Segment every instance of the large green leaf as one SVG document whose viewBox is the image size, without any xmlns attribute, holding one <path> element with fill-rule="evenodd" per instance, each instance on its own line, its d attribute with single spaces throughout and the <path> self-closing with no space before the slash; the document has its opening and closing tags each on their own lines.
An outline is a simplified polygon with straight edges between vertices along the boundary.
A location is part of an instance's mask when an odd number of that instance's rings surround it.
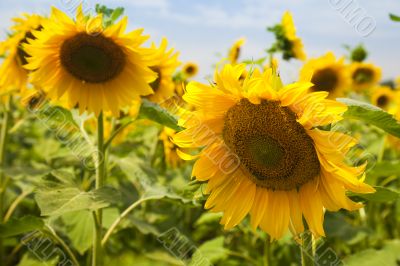
<svg viewBox="0 0 400 266">
<path fill-rule="evenodd" d="M 400 261 L 400 240 L 394 240 L 392 241 L 386 242 L 382 249 L 378 250 L 374 249 L 368 249 L 355 254 L 349 256 L 344 259 L 343 262 L 345 266 L 357 266 L 361 265 L 366 266 L 375 266 L 379 265 L 386 266 L 399 266 L 398 262 Z"/>
<path fill-rule="evenodd" d="M 30 253 L 25 253 L 18 265 L 19 266 L 54 266 L 58 265 L 59 261 L 59 257 L 57 256 L 51 258 L 47 260 L 40 260 L 34 255 Z"/>
<path fill-rule="evenodd" d="M 195 252 L 189 265 L 190 266 L 210 266 L 214 263 L 221 260 L 225 259 L 228 255 L 228 250 L 223 247 L 224 239 L 223 237 L 219 237 L 212 240 L 206 242 L 199 247 Z"/>
<path fill-rule="evenodd" d="M 350 193 L 350 196 L 355 196 L 364 200 L 374 202 L 388 202 L 393 201 L 399 199 L 400 195 L 400 193 L 399 192 L 392 189 L 378 186 L 375 186 L 376 191 L 375 193 L 367 194 L 362 194 Z"/>
<path fill-rule="evenodd" d="M 370 104 L 358 101 L 351 99 L 343 98 L 339 98 L 338 101 L 343 103 L 348 106 L 348 110 L 344 113 L 344 117 L 346 118 L 359 120 L 364 122 L 375 126 L 387 132 L 388 133 L 400 138 L 400 123 L 390 114 L 377 107 Z"/>
<path fill-rule="evenodd" d="M 37 217 L 32 216 L 28 215 L 30 216 L 25 216 L 21 218 L 15 219 L 17 218 L 11 218 L 8 222 L 4 224 L 0 224 L 0 237 L 3 238 L 10 237 L 29 232 L 42 229 L 44 227 L 44 223 L 43 220 Z"/>
<path fill-rule="evenodd" d="M 377 162 L 375 166 L 368 172 L 368 176 L 377 177 L 387 177 L 393 175 L 399 175 L 400 173 L 400 161 L 380 161 L 382 162 Z"/>
<path fill-rule="evenodd" d="M 149 101 L 145 99 L 143 99 L 139 114 L 139 118 L 146 118 L 153 121 L 177 131 L 181 131 L 182 129 L 177 124 L 177 119 L 171 114 L 169 112 L 158 105 Z"/>
</svg>

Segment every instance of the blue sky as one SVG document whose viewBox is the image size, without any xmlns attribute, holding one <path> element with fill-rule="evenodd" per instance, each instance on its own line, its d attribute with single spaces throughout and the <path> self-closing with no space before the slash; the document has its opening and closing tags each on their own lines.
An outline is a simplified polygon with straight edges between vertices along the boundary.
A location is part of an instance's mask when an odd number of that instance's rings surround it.
<svg viewBox="0 0 400 266">
<path fill-rule="evenodd" d="M 250 59 L 264 56 L 264 49 L 271 45 L 273 38 L 272 34 L 265 31 L 266 27 L 279 22 L 283 11 L 288 10 L 292 12 L 297 26 L 298 35 L 303 38 L 307 53 L 311 57 L 319 56 L 328 51 L 333 51 L 339 55 L 344 54 L 343 44 L 355 45 L 362 42 L 370 52 L 369 60 L 382 67 L 384 78 L 390 78 L 400 75 L 400 53 L 398 47 L 400 40 L 400 23 L 395 23 L 389 20 L 388 16 L 389 12 L 400 14 L 400 2 L 396 0 L 285 0 L 132 0 L 85 0 L 86 6 L 93 6 L 97 3 L 105 4 L 111 7 L 124 6 L 130 22 L 130 29 L 143 27 L 146 33 L 151 35 L 151 39 L 158 42 L 164 35 L 170 41 L 170 45 L 180 51 L 180 61 L 193 61 L 198 63 L 201 68 L 199 79 L 213 72 L 212 65 L 221 59 L 216 54 L 226 55 L 228 47 L 240 37 L 244 37 L 248 40 L 243 48 L 242 58 Z M 37 12 L 43 14 L 48 13 L 50 6 L 53 5 L 67 12 L 71 12 L 79 0 L 16 0 L 10 1 L 0 0 L 0 21 L 2 26 L 1 37 L 4 38 L 6 31 L 10 24 L 10 18 L 16 16 L 22 12 Z M 289 64 L 282 64 L 281 73 L 287 82 L 292 81 L 297 78 L 300 62 L 293 61 Z M 375 25 L 371 34 L 364 36 L 368 30 L 361 31 L 371 20 Z M 359 15 L 351 21 L 351 15 L 347 12 L 354 12 Z M 363 25 L 356 22 L 365 18 Z M 345 6 L 349 7 L 343 10 Z"/>
</svg>

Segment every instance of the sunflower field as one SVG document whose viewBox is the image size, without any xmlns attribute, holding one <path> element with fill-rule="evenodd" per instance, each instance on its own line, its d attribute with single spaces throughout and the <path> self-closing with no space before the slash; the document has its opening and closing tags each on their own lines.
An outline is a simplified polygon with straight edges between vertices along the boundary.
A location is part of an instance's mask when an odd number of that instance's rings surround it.
<svg viewBox="0 0 400 266">
<path fill-rule="evenodd" d="M 0 266 L 85 266 L 167 266 L 178 265 L 201 266 L 316 266 L 334 265 L 399 266 L 400 259 L 400 80 L 383 78 L 386 71 L 372 61 L 366 44 L 347 44 L 340 54 L 329 49 L 315 57 L 309 56 L 292 12 L 280 12 L 280 19 L 258 34 L 268 34 L 274 38 L 257 57 L 249 59 L 242 56 L 248 41 L 240 37 L 214 60 L 213 72 L 207 73 L 193 60 L 181 61 L 179 49 L 171 45 L 167 35 L 158 42 L 143 28 L 132 28 L 124 8 L 95 4 L 89 8 L 82 3 L 74 6 L 72 13 L 48 4 L 47 14 L 25 13 L 13 18 L 0 48 Z M 294 79 L 285 78 L 286 65 L 299 65 Z M 391 25 L 397 26 L 400 18 L 386 10 Z"/>
</svg>

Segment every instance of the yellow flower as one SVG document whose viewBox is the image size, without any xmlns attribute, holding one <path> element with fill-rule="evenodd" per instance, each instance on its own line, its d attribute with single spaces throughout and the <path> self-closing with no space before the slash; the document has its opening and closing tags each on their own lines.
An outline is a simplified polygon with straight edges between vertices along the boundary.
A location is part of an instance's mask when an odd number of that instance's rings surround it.
<svg viewBox="0 0 400 266">
<path fill-rule="evenodd" d="M 329 52 L 323 56 L 318 58 L 311 59 L 305 63 L 301 70 L 300 75 L 300 80 L 308 80 L 311 72 L 312 76 L 311 82 L 315 85 L 310 90 L 317 91 L 325 91 L 329 92 L 329 98 L 333 99 L 339 97 L 343 96 L 345 91 L 349 85 L 349 80 L 344 63 L 344 58 L 336 59 L 333 53 Z"/>
<path fill-rule="evenodd" d="M 381 77 L 381 69 L 370 63 L 364 63 L 356 62 L 351 64 L 350 69 L 350 75 L 352 83 L 352 89 L 356 90 L 357 91 L 363 90 L 371 87 L 375 85 L 380 81 Z"/>
<path fill-rule="evenodd" d="M 283 16 L 282 21 L 282 25 L 285 37 L 289 41 L 293 55 L 296 58 L 300 60 L 306 60 L 306 55 L 304 49 L 304 47 L 302 41 L 296 34 L 296 29 L 293 18 L 290 12 L 286 11 Z"/>
<path fill-rule="evenodd" d="M 175 168 L 179 167 L 183 162 L 183 161 L 179 156 L 177 152 L 178 148 L 172 141 L 171 139 L 175 136 L 176 132 L 172 129 L 164 127 L 164 128 L 160 135 L 160 139 L 163 143 L 165 159 L 168 166 Z"/>
<path fill-rule="evenodd" d="M 236 64 L 238 61 L 240 54 L 241 48 L 244 44 L 246 39 L 242 38 L 238 40 L 237 40 L 231 48 L 230 48 L 228 56 L 228 59 L 231 64 Z"/>
<path fill-rule="evenodd" d="M 375 88 L 372 92 L 371 97 L 371 103 L 379 107 L 384 110 L 389 111 L 390 107 L 393 106 L 395 99 L 396 94 L 390 87 L 386 86 L 380 86 Z"/>
<path fill-rule="evenodd" d="M 0 88 L 1 94 L 5 94 L 11 91 L 24 91 L 27 87 L 28 71 L 22 67 L 27 63 L 26 58 L 27 55 L 21 44 L 27 43 L 27 40 L 34 38 L 31 31 L 40 29 L 41 25 L 45 19 L 38 15 L 33 15 L 23 14 L 22 17 L 13 19 L 14 24 L 11 28 L 12 34 L 9 38 L 0 44 L 0 55 L 4 56 L 4 59 L 0 67 Z"/>
<path fill-rule="evenodd" d="M 129 33 L 124 33 L 127 25 L 126 17 L 119 22 L 104 29 L 102 14 L 87 20 L 80 5 L 77 12 L 76 22 L 56 8 L 52 8 L 51 18 L 42 25 L 43 29 L 33 33 L 37 39 L 24 46 L 29 55 L 27 69 L 35 71 L 31 75 L 31 82 L 43 89 L 50 98 L 55 99 L 66 97 L 70 106 L 78 106 L 80 111 L 94 112 L 97 116 L 101 111 L 111 111 L 114 116 L 118 116 L 120 109 L 129 105 L 134 99 L 154 93 L 149 84 L 158 76 L 148 67 L 154 63 L 147 60 L 145 55 L 148 51 L 140 46 L 149 38 L 142 35 L 143 30 L 139 29 Z"/>
<path fill-rule="evenodd" d="M 174 83 L 172 77 L 176 69 L 180 64 L 178 57 L 179 53 L 174 53 L 173 49 L 167 51 L 168 41 L 164 38 L 161 43 L 160 47 L 158 48 L 153 44 L 151 48 L 151 53 L 150 58 L 154 65 L 149 66 L 151 69 L 158 74 L 157 79 L 150 84 L 154 92 L 154 94 L 147 96 L 149 100 L 154 102 L 159 103 L 163 102 L 174 95 L 175 84 Z"/>
<path fill-rule="evenodd" d="M 199 181 L 208 182 L 205 191 L 209 195 L 204 207 L 214 212 L 224 212 L 221 223 L 225 225 L 225 229 L 230 229 L 240 223 L 248 213 L 251 217 L 251 224 L 254 229 L 259 226 L 275 239 L 281 238 L 288 228 L 296 235 L 304 231 L 303 216 L 311 231 L 316 237 L 324 235 L 323 223 L 324 209 L 335 211 L 340 209 L 355 210 L 363 205 L 352 201 L 346 195 L 347 190 L 359 193 L 375 192 L 373 188 L 363 182 L 365 166 L 351 167 L 345 163 L 345 155 L 351 147 L 357 143 L 355 139 L 342 133 L 325 131 L 316 128 L 330 124 L 342 119 L 342 114 L 348 107 L 335 101 L 326 99 L 328 92 L 307 93 L 312 84 L 308 82 L 301 82 L 283 86 L 278 76 L 274 75 L 271 68 L 262 74 L 257 70 L 242 83 L 238 80 L 246 66 L 241 64 L 235 66 L 226 65 L 222 71 L 216 75 L 216 85 L 206 85 L 196 82 L 190 82 L 183 100 L 196 107 L 196 111 L 183 113 L 178 124 L 186 129 L 175 135 L 174 142 L 187 152 L 179 152 L 183 159 L 198 158 L 194 165 L 192 175 Z M 198 155 L 190 155 L 199 147 L 205 147 Z"/>
<path fill-rule="evenodd" d="M 192 76 L 196 76 L 199 70 L 198 65 L 192 62 L 187 62 L 183 67 L 183 72 L 187 78 L 194 77 Z"/>
</svg>

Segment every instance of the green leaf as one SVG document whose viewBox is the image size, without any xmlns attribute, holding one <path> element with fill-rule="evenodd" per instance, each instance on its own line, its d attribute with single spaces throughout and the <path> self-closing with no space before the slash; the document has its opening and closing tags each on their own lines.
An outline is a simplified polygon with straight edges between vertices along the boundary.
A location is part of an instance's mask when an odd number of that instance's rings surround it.
<svg viewBox="0 0 400 266">
<path fill-rule="evenodd" d="M 399 175 L 400 171 L 400 161 L 380 161 L 382 162 L 377 162 L 375 166 L 367 173 L 368 176 L 375 177 L 386 177 L 394 175 Z"/>
<path fill-rule="evenodd" d="M 43 220 L 37 217 L 31 216 L 24 216 L 26 217 L 18 218 L 19 219 L 11 218 L 7 223 L 3 224 L 0 224 L 0 237 L 3 238 L 10 237 L 29 232 L 42 229 L 44 227 L 44 223 Z"/>
<path fill-rule="evenodd" d="M 21 260 L 18 264 L 18 266 L 54 266 L 58 265 L 59 259 L 58 255 L 48 260 L 42 261 L 43 260 L 38 260 L 33 254 L 29 253 L 25 253 Z"/>
<path fill-rule="evenodd" d="M 78 129 L 79 127 L 75 121 L 74 121 L 72 113 L 68 110 L 58 106 L 54 106 L 47 104 L 34 111 L 41 121 L 43 123 L 50 129 L 55 130 L 62 128 L 64 132 L 70 130 L 73 128 Z"/>
<path fill-rule="evenodd" d="M 351 99 L 343 98 L 339 98 L 338 101 L 343 103 L 348 106 L 348 110 L 344 113 L 344 117 L 350 119 L 356 119 L 375 126 L 383 130 L 392 135 L 400 138 L 400 123 L 390 114 L 377 107 L 370 104 L 358 101 Z"/>
<path fill-rule="evenodd" d="M 124 9 L 123 7 L 119 7 L 115 9 L 114 9 L 112 13 L 110 18 L 112 22 L 114 22 L 118 20 L 123 14 L 124 13 Z"/>
<path fill-rule="evenodd" d="M 81 211 L 73 212 L 63 214 L 62 219 L 66 227 L 65 231 L 70 239 L 75 249 L 82 255 L 92 246 L 93 236 L 93 217 L 92 213 L 86 210 Z"/>
<path fill-rule="evenodd" d="M 396 22 L 400 22 L 400 16 L 395 15 L 390 13 L 389 16 L 391 20 Z"/>
<path fill-rule="evenodd" d="M 224 237 L 219 237 L 212 240 L 206 242 L 199 247 L 195 252 L 189 265 L 190 266 L 210 266 L 214 264 L 211 264 L 221 260 L 226 259 L 228 255 L 227 252 L 228 250 L 223 247 L 224 239 Z"/>
<path fill-rule="evenodd" d="M 77 188 L 69 187 L 71 188 L 60 188 L 52 190 L 40 190 L 36 193 L 35 198 L 41 211 L 41 216 L 56 216 L 73 211 L 84 210 L 89 210 L 93 211 L 99 209 L 107 207 L 112 203 L 116 202 L 120 195 L 118 191 L 109 187 L 105 187 L 95 190 L 87 192 L 81 190 Z"/>
<path fill-rule="evenodd" d="M 400 240 L 393 240 L 385 243 L 382 249 L 378 250 L 374 249 L 368 249 L 344 258 L 343 263 L 346 266 L 357 266 L 361 265 L 366 266 L 374 266 L 378 265 L 391 266 L 398 266 L 398 261 L 400 261 L 400 252 L 399 254 L 400 246 Z"/>
<path fill-rule="evenodd" d="M 362 194 L 350 193 L 351 196 L 355 196 L 371 202 L 388 202 L 393 201 L 399 199 L 400 195 L 400 193 L 399 192 L 392 189 L 383 187 L 375 186 L 376 191 L 375 193 L 367 194 Z"/>
<path fill-rule="evenodd" d="M 146 118 L 153 121 L 177 131 L 181 131 L 183 129 L 177 125 L 177 119 L 166 110 L 161 107 L 160 106 L 145 99 L 143 99 L 139 114 L 139 118 Z"/>
</svg>

